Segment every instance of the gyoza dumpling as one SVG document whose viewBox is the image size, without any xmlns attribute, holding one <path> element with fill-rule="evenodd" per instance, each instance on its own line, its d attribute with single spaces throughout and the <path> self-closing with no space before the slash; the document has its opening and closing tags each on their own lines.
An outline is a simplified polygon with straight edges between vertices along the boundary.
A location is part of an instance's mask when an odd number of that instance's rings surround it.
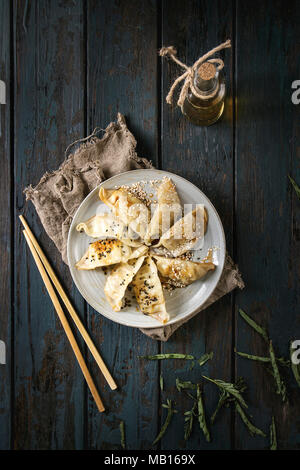
<svg viewBox="0 0 300 470">
<path fill-rule="evenodd" d="M 99 238 L 103 237 L 108 238 L 115 238 L 121 241 L 125 244 L 129 246 L 140 246 L 142 243 L 140 238 L 137 234 L 132 231 L 130 227 L 126 226 L 122 221 L 112 214 L 107 213 L 103 213 L 90 218 L 86 222 L 82 222 L 77 225 L 76 230 L 82 232 L 80 231 L 84 231 L 88 236 L 95 238 Z"/>
<path fill-rule="evenodd" d="M 134 278 L 133 283 L 135 295 L 140 308 L 143 314 L 151 316 L 164 324 L 169 320 L 169 316 L 166 310 L 165 301 L 161 284 L 155 264 L 151 257 L 147 256 L 142 266 L 139 270 Z"/>
<path fill-rule="evenodd" d="M 111 272 L 107 279 L 104 289 L 107 299 L 114 311 L 120 311 L 122 306 L 122 300 L 125 294 L 128 285 L 132 282 L 133 278 L 143 263 L 146 256 L 142 256 L 138 258 L 124 263 L 118 264 L 115 269 Z"/>
<path fill-rule="evenodd" d="M 114 215 L 122 220 L 122 222 L 128 226 L 143 239 L 145 236 L 150 218 L 149 208 L 139 199 L 128 191 L 124 189 L 108 190 L 102 187 L 100 187 L 99 196 L 102 201 L 112 209 Z"/>
<path fill-rule="evenodd" d="M 179 256 L 195 247 L 196 243 L 203 238 L 206 231 L 208 217 L 207 212 L 203 205 L 198 205 L 193 211 L 189 212 L 186 216 L 179 220 L 166 232 L 162 236 L 159 242 L 156 246 L 158 247 L 163 246 L 172 253 L 174 257 Z"/>
<path fill-rule="evenodd" d="M 164 177 L 157 189 L 157 203 L 152 217 L 150 222 L 145 240 L 146 244 L 151 244 L 151 240 L 159 239 L 163 233 L 167 231 L 178 219 L 182 217 L 182 209 L 175 185 L 170 178 Z"/>
<path fill-rule="evenodd" d="M 170 205 L 177 204 L 181 207 L 180 199 L 176 190 L 176 186 L 175 185 L 169 177 L 163 177 L 161 182 L 159 186 L 157 188 L 157 194 L 158 202 Z"/>
<path fill-rule="evenodd" d="M 123 243 L 118 240 L 107 239 L 109 240 L 100 240 L 90 244 L 87 251 L 81 259 L 81 260 L 76 263 L 76 268 L 82 270 L 89 270 L 122 262 L 126 262 L 127 260 L 141 256 L 147 252 L 147 247 L 143 246 L 136 248 L 132 248 L 127 245 L 121 244 Z"/>
<path fill-rule="evenodd" d="M 207 273 L 207 272 L 215 269 L 215 265 L 211 262 L 195 262 L 178 258 L 167 258 L 159 256 L 152 256 L 156 261 L 157 268 L 159 272 L 162 276 L 166 277 L 181 284 L 187 285 L 195 281 L 204 277 Z"/>
</svg>

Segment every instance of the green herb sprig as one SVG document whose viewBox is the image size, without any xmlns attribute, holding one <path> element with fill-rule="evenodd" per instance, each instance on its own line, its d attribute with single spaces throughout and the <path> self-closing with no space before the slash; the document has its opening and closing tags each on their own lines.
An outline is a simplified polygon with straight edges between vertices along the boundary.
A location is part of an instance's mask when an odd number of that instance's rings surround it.
<svg viewBox="0 0 300 470">
<path fill-rule="evenodd" d="M 197 388 L 196 384 L 195 384 L 190 381 L 182 381 L 178 378 L 176 378 L 176 387 L 179 392 L 186 389 L 195 389 Z"/>
<path fill-rule="evenodd" d="M 199 384 L 195 384 L 190 381 L 182 381 L 178 378 L 176 378 L 176 387 L 179 392 L 183 391 L 190 398 L 195 402 L 192 409 L 184 413 L 185 417 L 185 431 L 184 435 L 186 440 L 190 435 L 192 430 L 193 420 L 195 412 L 197 406 L 198 413 L 197 415 L 200 428 L 202 431 L 207 441 L 210 442 L 211 439 L 209 430 L 206 421 L 206 417 L 203 398 L 203 393 L 201 389 Z M 197 390 L 197 396 L 195 397 L 186 390 Z"/>
<path fill-rule="evenodd" d="M 223 389 L 221 389 L 220 392 L 219 400 L 216 408 L 213 414 L 210 419 L 212 424 L 214 423 L 218 413 L 223 406 L 228 406 L 230 397 L 229 393 L 227 392 Z"/>
<path fill-rule="evenodd" d="M 269 347 L 269 355 L 270 361 L 263 361 L 257 356 L 246 355 L 246 353 L 238 353 L 242 356 L 247 358 L 251 358 L 254 360 L 259 360 L 262 362 L 270 362 L 272 367 L 271 373 L 274 379 L 276 393 L 281 395 L 283 403 L 287 400 L 286 388 L 285 384 L 280 375 L 279 369 L 277 363 L 278 359 L 276 358 L 275 353 L 272 342 L 269 337 L 266 329 L 257 324 L 254 320 L 241 309 L 239 309 L 239 313 L 244 320 L 257 332 L 261 335 Z M 279 360 L 284 363 L 288 363 L 282 358 Z"/>
<path fill-rule="evenodd" d="M 160 390 L 163 391 L 164 389 L 164 380 L 162 374 L 160 374 Z"/>
<path fill-rule="evenodd" d="M 249 431 L 249 432 L 252 436 L 257 435 L 259 435 L 263 437 L 266 437 L 266 434 L 261 430 L 252 424 L 242 408 L 241 407 L 237 401 L 235 401 L 235 406 L 236 410 Z"/>
<path fill-rule="evenodd" d="M 238 351 L 235 349 L 236 354 L 237 354 L 242 357 L 251 360 L 266 363 L 270 363 L 271 361 L 270 357 L 268 357 L 253 355 Z M 285 359 L 281 357 L 277 358 L 276 356 L 276 361 L 279 363 L 283 366 L 290 367 L 290 361 Z"/>
<path fill-rule="evenodd" d="M 125 425 L 124 421 L 120 421 L 119 427 L 120 429 L 121 441 L 121 445 L 122 449 L 126 449 L 126 445 L 125 430 Z"/>
<path fill-rule="evenodd" d="M 286 400 L 286 387 L 282 379 L 281 378 L 277 363 L 276 361 L 275 354 L 272 342 L 270 339 L 269 346 L 269 351 L 273 373 L 276 385 L 276 393 L 281 395 L 282 397 L 282 401 L 285 402 Z"/>
<path fill-rule="evenodd" d="M 199 384 L 197 384 L 197 400 L 198 416 L 198 420 L 200 428 L 202 431 L 205 437 L 207 442 L 210 442 L 211 440 L 210 432 L 209 431 L 206 420 L 204 404 L 203 399 L 203 393 L 201 389 L 200 388 Z"/>
<path fill-rule="evenodd" d="M 140 359 L 155 360 L 177 359 L 188 360 L 192 361 L 191 366 L 191 370 L 194 366 L 196 361 L 197 362 L 199 366 L 203 366 L 207 361 L 212 359 L 213 357 L 213 352 L 209 352 L 211 353 L 206 353 L 202 355 L 199 359 L 197 359 L 192 355 L 187 354 L 175 353 L 158 354 L 154 355 L 138 356 Z"/>
<path fill-rule="evenodd" d="M 138 356 L 140 359 L 155 360 L 176 359 L 193 360 L 196 358 L 194 356 L 185 354 L 175 353 L 170 353 L 166 354 L 160 354 L 152 355 Z"/>
<path fill-rule="evenodd" d="M 265 328 L 264 328 L 259 325 L 241 309 L 239 309 L 239 313 L 244 320 L 258 333 L 262 336 L 267 343 L 269 343 L 269 339 L 268 334 Z"/>
<path fill-rule="evenodd" d="M 213 424 L 215 421 L 217 415 L 221 408 L 224 406 L 228 407 L 230 403 L 231 402 L 235 400 L 235 398 L 231 395 L 223 388 L 220 389 L 220 394 L 218 403 L 216 408 L 212 416 L 211 417 L 211 423 Z M 246 390 L 246 386 L 243 378 L 239 377 L 234 385 L 237 390 L 241 393 L 242 393 Z"/>
<path fill-rule="evenodd" d="M 166 419 L 159 433 L 155 439 L 152 444 L 153 445 L 157 444 L 159 441 L 164 435 L 171 421 L 173 414 L 177 413 L 177 410 L 173 409 L 172 406 L 172 401 L 168 399 L 167 400 L 167 404 L 162 404 L 162 407 L 167 409 L 168 411 Z"/>
<path fill-rule="evenodd" d="M 191 434 L 196 410 L 197 403 L 194 403 L 194 404 L 191 410 L 185 412 L 184 414 L 185 418 L 184 431 L 184 439 L 187 441 L 189 438 Z"/>
<path fill-rule="evenodd" d="M 274 416 L 272 416 L 272 419 L 270 427 L 270 450 L 277 450 L 277 441 L 276 428 Z"/>
<path fill-rule="evenodd" d="M 212 352 L 208 353 L 206 353 L 201 356 L 197 361 L 197 363 L 200 365 L 198 366 L 202 366 L 207 362 L 213 358 L 214 353 Z"/>
<path fill-rule="evenodd" d="M 218 386 L 218 387 L 222 389 L 230 395 L 232 395 L 244 408 L 248 408 L 248 406 L 241 394 L 239 388 L 234 384 L 218 379 L 212 379 L 203 375 L 202 376 L 202 377 Z"/>
<path fill-rule="evenodd" d="M 296 193 L 298 198 L 300 199 L 300 188 L 294 179 L 293 179 L 289 174 L 288 177 Z"/>
<path fill-rule="evenodd" d="M 248 417 L 242 408 L 249 408 L 242 396 L 242 394 L 247 388 L 243 378 L 239 378 L 235 384 L 230 383 L 215 379 L 211 379 L 207 377 L 203 376 L 205 379 L 209 380 L 219 387 L 221 391 L 217 407 L 211 418 L 211 422 L 213 423 L 219 410 L 224 406 L 228 406 L 232 401 L 234 404 L 237 412 L 246 426 L 249 432 L 252 436 L 257 435 L 261 436 L 266 437 L 265 433 L 261 430 L 252 424 Z"/>
</svg>

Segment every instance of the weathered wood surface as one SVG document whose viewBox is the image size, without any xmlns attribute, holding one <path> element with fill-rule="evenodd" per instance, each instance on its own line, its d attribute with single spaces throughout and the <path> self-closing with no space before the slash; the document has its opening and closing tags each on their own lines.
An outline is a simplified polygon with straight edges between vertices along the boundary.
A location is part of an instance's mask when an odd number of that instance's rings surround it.
<svg viewBox="0 0 300 470">
<path fill-rule="evenodd" d="M 212 430 L 212 443 L 207 445 L 195 422 L 193 435 L 186 444 L 183 438 L 183 412 L 191 406 L 191 401 L 176 391 L 175 378 L 200 380 L 201 374 L 232 381 L 242 374 L 249 385 L 247 397 L 254 424 L 267 431 L 273 413 L 278 425 L 279 448 L 299 449 L 299 391 L 289 379 L 289 403 L 283 406 L 274 392 L 271 379 L 261 366 L 235 356 L 234 347 L 242 351 L 265 354 L 265 345 L 236 314 L 239 306 L 268 327 L 279 355 L 287 355 L 289 338 L 300 339 L 299 316 L 299 239 L 300 205 L 286 177 L 289 172 L 299 183 L 299 107 L 291 103 L 291 82 L 299 78 L 299 2 L 268 1 L 252 3 L 251 9 L 243 1 L 115 0 L 27 0 L 1 0 L 0 5 L 0 79 L 7 82 L 7 105 L 0 105 L 1 120 L 0 149 L 2 172 L 0 181 L 1 241 L 0 261 L 2 267 L 0 337 L 7 344 L 7 364 L 0 367 L 0 448 L 33 449 L 120 449 L 119 421 L 125 420 L 128 449 L 148 449 L 165 417 L 160 405 L 168 398 L 175 400 L 179 412 L 157 449 L 265 449 L 269 440 L 250 436 L 241 422 L 228 410 L 223 410 Z M 224 225 L 228 250 L 238 262 L 247 286 L 244 291 L 227 296 L 176 332 L 167 344 L 159 344 L 136 330 L 113 324 L 87 306 L 73 286 L 69 273 L 41 226 L 31 203 L 25 204 L 23 190 L 29 183 L 36 184 L 43 173 L 55 169 L 63 161 L 64 149 L 70 142 L 115 119 L 118 111 L 124 114 L 138 142 L 138 153 L 151 159 L 155 166 L 184 176 L 205 192 L 217 209 Z M 97 411 L 31 257 L 26 248 L 17 216 L 24 213 L 69 293 L 120 387 L 118 391 L 111 392 L 83 346 L 90 368 L 108 411 L 101 416 Z M 169 106 L 163 101 L 172 81 L 181 71 L 172 61 L 161 61 L 156 52 L 161 45 L 175 45 L 181 60 L 190 65 L 199 55 L 229 37 L 234 47 L 223 54 L 228 89 L 224 116 L 218 124 L 209 128 L 196 128 L 182 117 L 178 108 Z M 141 362 L 136 356 L 161 352 L 189 352 L 198 357 L 205 351 L 214 351 L 214 359 L 201 369 L 196 365 L 190 373 L 185 362 Z M 208 416 L 213 412 L 218 396 L 213 385 L 203 384 Z M 164 392 L 159 389 L 160 374 L 164 377 Z"/>
<path fill-rule="evenodd" d="M 5 343 L 6 355 L 6 364 L 2 364 L 0 359 L 0 449 L 6 449 L 10 447 L 11 423 L 11 375 L 11 355 L 9 352 L 12 332 L 11 327 L 12 315 L 11 282 L 12 278 L 11 261 L 13 259 L 11 245 L 11 158 L 11 140 L 10 136 L 11 122 L 11 117 L 10 108 L 13 104 L 12 98 L 11 81 L 11 58 L 10 54 L 11 42 L 10 43 L 11 23 L 10 18 L 11 12 L 9 0 L 6 0 L 0 3 L 0 78 L 5 84 L 6 104 L 0 104 L 0 155 L 1 167 L 0 190 L 0 262 L 3 272 L 0 287 L 0 296 L 1 300 L 0 315 L 0 340 Z"/>
<path fill-rule="evenodd" d="M 233 211 L 232 188 L 233 183 L 232 114 L 232 106 L 227 106 L 225 115 L 218 125 L 207 128 L 197 127 L 182 117 L 179 107 L 170 107 L 163 99 L 162 104 L 162 142 L 161 151 L 162 168 L 180 175 L 197 185 L 212 201 L 220 215 L 225 229 L 228 250 L 231 251 L 232 215 Z M 226 38 L 232 37 L 232 11 L 230 2 L 193 1 L 184 3 L 180 1 L 163 1 L 162 18 L 162 44 L 167 45 L 176 45 L 178 56 L 184 63 L 192 65 L 201 54 L 220 43 Z M 200 357 L 205 351 L 214 351 L 214 360 L 202 368 L 196 366 L 191 374 L 184 362 L 178 366 L 178 376 L 186 380 L 191 375 L 195 381 L 201 381 L 201 374 L 218 378 L 231 379 L 232 321 L 232 308 L 231 295 L 228 296 L 193 319 L 183 328 L 178 330 L 170 340 L 160 348 L 165 352 L 182 352 Z M 162 442 L 162 448 L 169 449 L 184 448 L 182 412 L 192 407 L 191 399 L 181 397 L 175 387 L 176 365 L 163 362 L 161 368 L 166 384 L 166 390 L 163 394 L 164 400 L 171 395 L 178 404 L 180 415 L 176 416 L 177 426 L 173 426 Z M 231 419 L 230 412 L 225 412 L 212 430 L 213 440 L 211 444 L 207 444 L 199 429 L 198 423 L 194 424 L 195 431 L 185 447 L 192 449 L 198 448 L 205 449 L 209 448 L 228 449 L 231 444 Z M 181 71 L 172 61 L 162 63 L 162 96 L 165 97 L 171 84 Z M 218 395 L 211 384 L 204 384 L 204 396 L 208 413 L 212 414 Z M 232 98 L 232 91 L 230 85 L 231 53 L 226 52 L 223 56 L 227 68 L 228 95 L 227 99 L 230 104 Z M 211 27 L 212 24 L 218 24 L 218 28 Z M 225 434 L 221 429 L 229 429 Z"/>
<path fill-rule="evenodd" d="M 83 301 L 73 288 L 67 268 L 62 262 L 53 244 L 49 242 L 39 222 L 32 204 L 25 204 L 23 190 L 30 183 L 36 184 L 44 172 L 56 169 L 63 160 L 65 147 L 80 134 L 84 134 L 84 62 L 82 53 L 83 47 L 83 31 L 82 4 L 80 0 L 75 2 L 64 2 L 50 1 L 15 2 L 13 19 L 14 23 L 15 65 L 14 88 L 15 113 L 14 134 L 15 201 L 16 215 L 23 212 L 74 300 L 79 312 L 83 312 Z M 15 332 L 14 353 L 14 398 L 13 421 L 13 447 L 17 449 L 74 448 L 82 448 L 84 444 L 84 389 L 82 375 L 38 272 L 31 255 L 26 248 L 19 220 L 15 217 L 15 255 L 16 265 L 14 285 L 15 297 L 14 328 Z"/>
<path fill-rule="evenodd" d="M 88 4 L 87 17 L 87 50 L 88 90 L 87 111 L 88 133 L 100 123 L 115 121 L 118 111 L 126 115 L 127 122 L 138 141 L 138 151 L 140 155 L 146 155 L 156 163 L 156 116 L 157 112 L 156 93 L 156 66 L 157 62 L 156 47 L 156 2 L 151 0 L 136 0 L 129 2 L 90 0 Z M 88 325 L 96 344 L 100 347 L 119 387 L 118 391 L 111 393 L 93 360 L 90 362 L 100 390 L 104 390 L 103 394 L 105 403 L 109 411 L 105 414 L 99 415 L 91 398 L 88 403 L 88 447 L 99 449 L 120 448 L 120 435 L 119 426 L 120 420 L 125 420 L 128 449 L 135 449 L 137 442 L 139 448 L 149 448 L 157 429 L 158 389 L 158 367 L 156 363 L 145 364 L 138 359 L 138 355 L 157 354 L 159 346 L 156 342 L 148 338 L 138 330 L 115 324 L 88 307 Z"/>
<path fill-rule="evenodd" d="M 286 175 L 291 174 L 299 181 L 299 109 L 291 101 L 291 85 L 299 73 L 299 33 L 300 11 L 298 2 L 264 2 L 254 1 L 250 12 L 244 1 L 237 4 L 237 44 L 236 77 L 237 102 L 236 125 L 236 234 L 237 260 L 248 287 L 242 292 L 237 293 L 236 305 L 242 307 L 260 323 L 267 327 L 279 356 L 289 354 L 289 339 L 299 337 L 299 235 L 296 230 L 299 225 L 300 205 Z M 244 376 L 250 385 L 248 395 L 254 422 L 268 433 L 272 413 L 277 423 L 280 448 L 300 448 L 299 421 L 299 394 L 294 381 L 289 380 L 289 403 L 283 405 L 274 390 L 273 380 L 259 364 L 250 363 L 240 357 L 236 362 L 236 374 Z M 236 346 L 238 350 L 264 355 L 267 351 L 263 341 L 238 317 L 236 331 Z M 266 444 L 263 438 L 250 439 L 242 424 L 237 419 L 235 447 L 247 449 L 265 448 Z"/>
</svg>

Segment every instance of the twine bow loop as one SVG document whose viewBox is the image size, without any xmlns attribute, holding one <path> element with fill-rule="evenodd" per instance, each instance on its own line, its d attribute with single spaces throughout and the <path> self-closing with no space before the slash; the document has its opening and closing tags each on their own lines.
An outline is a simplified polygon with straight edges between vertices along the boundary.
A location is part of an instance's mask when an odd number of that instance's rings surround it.
<svg viewBox="0 0 300 470">
<path fill-rule="evenodd" d="M 170 55 L 174 55 L 174 57 L 177 53 L 177 50 L 172 46 L 168 46 L 170 47 L 162 47 L 159 52 L 160 57 L 161 56 L 165 56 L 169 54 Z"/>
<path fill-rule="evenodd" d="M 208 52 L 199 58 L 192 66 L 188 66 L 182 62 L 177 58 L 177 52 L 174 46 L 162 47 L 159 52 L 160 56 L 164 57 L 168 56 L 181 67 L 186 71 L 176 79 L 172 85 L 166 97 L 166 102 L 172 105 L 174 92 L 178 84 L 184 80 L 177 103 L 178 106 L 182 109 L 185 99 L 189 89 L 190 88 L 196 97 L 201 97 L 197 91 L 194 86 L 194 80 L 195 74 L 199 66 L 206 61 L 217 64 L 217 71 L 221 70 L 224 66 L 224 64 L 222 60 L 218 58 L 208 59 L 217 52 L 223 49 L 231 47 L 231 42 L 232 41 L 228 40 L 223 43 Z"/>
</svg>

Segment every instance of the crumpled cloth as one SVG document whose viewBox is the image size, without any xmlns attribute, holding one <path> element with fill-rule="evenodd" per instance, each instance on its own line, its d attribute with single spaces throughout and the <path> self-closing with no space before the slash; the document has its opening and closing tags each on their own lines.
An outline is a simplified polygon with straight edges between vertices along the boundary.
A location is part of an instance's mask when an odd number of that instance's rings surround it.
<svg viewBox="0 0 300 470">
<path fill-rule="evenodd" d="M 122 172 L 137 169 L 152 168 L 152 164 L 147 159 L 138 157 L 136 150 L 136 141 L 132 133 L 128 130 L 124 116 L 118 113 L 117 122 L 113 122 L 108 125 L 101 139 L 93 135 L 88 141 L 81 144 L 74 153 L 70 155 L 56 171 L 44 174 L 36 187 L 29 186 L 25 189 L 26 199 L 31 200 L 34 205 L 46 232 L 61 253 L 63 261 L 67 264 L 67 239 L 70 226 L 75 212 L 87 194 L 104 180 Z M 210 297 L 201 308 L 202 310 L 236 287 L 243 288 L 244 284 L 237 268 L 229 256 L 227 255 L 223 272 L 217 287 Z M 192 317 L 172 325 L 150 329 L 140 329 L 143 333 L 154 339 L 165 341 L 171 336 L 173 332 Z"/>
</svg>

